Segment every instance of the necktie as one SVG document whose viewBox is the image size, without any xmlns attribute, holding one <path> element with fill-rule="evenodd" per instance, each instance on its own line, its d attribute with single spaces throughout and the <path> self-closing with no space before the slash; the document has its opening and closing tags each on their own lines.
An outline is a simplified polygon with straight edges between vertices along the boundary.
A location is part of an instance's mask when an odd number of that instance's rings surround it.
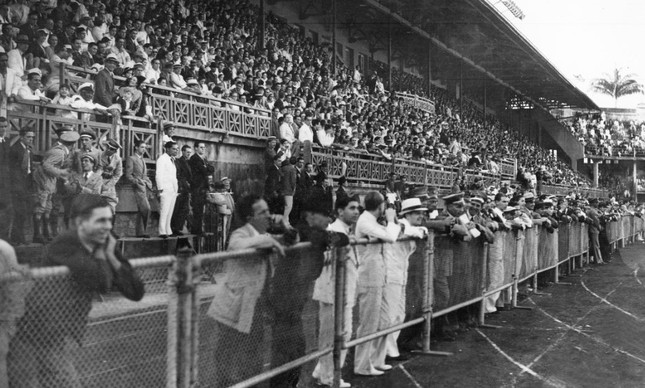
<svg viewBox="0 0 645 388">
<path fill-rule="evenodd" d="M 89 172 L 85 172 L 84 175 L 84 179 L 87 180 L 89 176 Z"/>
</svg>

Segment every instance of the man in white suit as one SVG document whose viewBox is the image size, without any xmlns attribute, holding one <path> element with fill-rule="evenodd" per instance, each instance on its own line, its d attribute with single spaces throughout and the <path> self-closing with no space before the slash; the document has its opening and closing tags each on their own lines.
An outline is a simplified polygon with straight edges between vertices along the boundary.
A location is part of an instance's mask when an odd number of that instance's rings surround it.
<svg viewBox="0 0 645 388">
<path fill-rule="evenodd" d="M 165 152 L 156 160 L 156 170 L 155 177 L 157 188 L 159 192 L 160 201 L 159 236 L 166 239 L 171 233 L 171 223 L 172 215 L 178 193 L 178 184 L 176 168 L 174 161 L 179 149 L 178 144 L 172 141 L 169 141 L 164 144 Z"/>
<path fill-rule="evenodd" d="M 385 258 L 382 244 L 371 244 L 357 247 L 358 261 L 358 284 L 357 291 L 359 310 L 359 325 L 357 329 L 357 338 L 363 337 L 385 328 L 386 320 L 382 312 L 383 294 L 386 283 L 386 269 Z M 357 239 L 377 239 L 387 243 L 394 243 L 399 235 L 401 228 L 396 222 L 396 210 L 388 208 L 385 199 L 380 193 L 373 191 L 367 194 L 364 201 L 365 209 L 357 221 L 355 233 Z M 354 373 L 358 375 L 373 376 L 382 375 L 384 371 L 392 369 L 391 365 L 385 364 L 386 350 L 386 339 L 382 337 L 357 346 L 355 352 Z M 380 225 L 377 220 L 381 215 L 385 216 L 387 226 Z"/>
</svg>

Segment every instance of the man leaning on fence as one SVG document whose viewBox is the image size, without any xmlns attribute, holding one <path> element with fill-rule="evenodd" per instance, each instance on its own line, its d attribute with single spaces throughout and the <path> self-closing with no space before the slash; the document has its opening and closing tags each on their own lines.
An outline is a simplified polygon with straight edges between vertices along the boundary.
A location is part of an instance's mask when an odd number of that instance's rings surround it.
<svg viewBox="0 0 645 388">
<path fill-rule="evenodd" d="M 75 351 L 82 343 L 94 297 L 116 289 L 128 299 L 137 301 L 142 299 L 144 292 L 143 284 L 127 261 L 121 257 L 116 247 L 116 239 L 112 234 L 113 216 L 110 204 L 102 196 L 91 194 L 81 194 L 72 202 L 71 215 L 74 227 L 60 235 L 48 246 L 41 266 L 65 266 L 70 270 L 71 284 L 47 277 L 37 281 L 32 292 L 27 298 L 25 315 L 18 325 L 18 331 L 11 343 L 8 359 L 10 386 L 14 388 L 39 386 L 48 388 L 81 387 L 79 377 L 74 365 Z"/>
<path fill-rule="evenodd" d="M 218 375 L 211 386 L 228 386 L 261 373 L 264 361 L 263 345 L 266 340 L 264 331 L 268 312 L 268 279 L 274 275 L 275 255 L 254 253 L 250 257 L 229 259 L 223 262 L 222 276 L 216 283 L 213 300 L 206 314 L 216 321 L 212 361 Z M 228 251 L 236 251 L 246 249 L 266 249 L 273 250 L 281 256 L 285 255 L 280 236 L 268 234 L 274 220 L 280 217 L 271 215 L 266 201 L 259 196 L 251 195 L 241 199 L 237 208 L 239 217 L 245 224 L 231 233 Z M 210 383 L 211 379 L 204 379 Z"/>
<path fill-rule="evenodd" d="M 359 267 L 357 288 L 359 311 L 359 325 L 357 331 L 357 338 L 364 337 L 386 327 L 382 325 L 385 321 L 382 310 L 383 293 L 386 273 L 382 244 L 370 244 L 357 247 Z M 400 232 L 400 227 L 396 222 L 396 210 L 388 208 L 384 197 L 380 193 L 373 191 L 367 194 L 365 198 L 365 210 L 358 219 L 355 234 L 357 239 L 376 239 L 390 243 L 395 242 Z M 357 346 L 355 354 L 354 373 L 359 375 L 376 376 L 381 375 L 393 367 L 385 364 L 386 350 L 386 340 L 382 337 Z M 378 220 L 381 216 L 385 216 L 387 226 L 380 225 Z"/>
<path fill-rule="evenodd" d="M 320 349 L 331 346 L 334 339 L 334 310 L 335 280 L 331 260 L 334 256 L 332 252 L 328 252 L 329 258 L 320 276 L 316 281 L 314 288 L 313 299 L 319 302 L 319 320 L 320 320 L 318 345 Z M 345 265 L 345 285 L 343 327 L 346 342 L 350 340 L 352 332 L 353 318 L 353 311 L 355 300 L 358 275 L 358 263 L 354 248 L 350 248 L 345 257 L 339 258 L 338 265 Z M 347 235 L 354 239 L 352 229 L 358 218 L 360 202 L 358 197 L 346 197 L 337 198 L 335 205 L 336 220 L 329 225 L 328 230 Z M 312 374 L 313 378 L 323 385 L 332 385 L 334 373 L 334 367 L 332 353 L 320 358 Z M 340 362 L 343 366 L 347 354 L 347 350 L 342 350 Z M 352 385 L 341 379 L 340 388 L 347 388 Z"/>
<path fill-rule="evenodd" d="M 311 300 L 315 281 L 321 274 L 325 260 L 324 252 L 329 248 L 346 247 L 349 243 L 349 238 L 345 233 L 327 230 L 329 223 L 329 216 L 331 209 L 322 196 L 312 194 L 303 206 L 301 218 L 296 227 L 301 241 L 311 243 L 311 249 L 304 252 L 300 251 L 287 255 L 285 259 L 278 260 L 272 285 L 271 304 L 273 308 L 272 315 L 274 320 L 271 363 L 272 367 L 278 367 L 304 356 L 306 352 L 306 345 L 303 315 L 307 302 Z M 298 386 L 301 368 L 297 367 L 289 371 L 272 378 L 270 386 L 274 388 L 293 387 Z"/>
<path fill-rule="evenodd" d="M 416 249 L 416 241 L 402 241 L 391 244 L 384 244 L 383 249 L 386 271 L 386 281 L 383 293 L 383 301 L 382 308 L 385 312 L 384 328 L 391 327 L 403 323 L 405 318 L 406 294 L 406 287 L 408 276 L 409 259 Z M 421 226 L 424 214 L 428 209 L 424 206 L 419 198 L 411 198 L 402 201 L 399 222 L 402 236 L 411 237 L 419 239 L 424 238 L 428 232 L 427 228 Z M 386 355 L 393 360 L 402 360 L 397 344 L 400 331 L 386 335 Z"/>
</svg>

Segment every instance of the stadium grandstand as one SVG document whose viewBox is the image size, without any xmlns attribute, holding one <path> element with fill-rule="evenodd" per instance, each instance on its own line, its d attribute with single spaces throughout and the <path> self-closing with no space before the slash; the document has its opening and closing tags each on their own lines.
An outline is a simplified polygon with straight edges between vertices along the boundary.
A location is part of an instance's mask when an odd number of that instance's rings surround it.
<svg viewBox="0 0 645 388">
<path fill-rule="evenodd" d="M 558 277 L 592 261 L 602 263 L 597 234 L 590 240 L 604 213 L 609 235 L 605 249 L 641 239 L 643 209 L 630 198 L 645 187 L 645 178 L 637 175 L 636 159 L 645 153 L 642 122 L 607 119 L 590 99 L 575 87 L 487 0 L 422 1 L 410 0 L 160 0 L 12 0 L 0 7 L 0 118 L 3 158 L 1 237 L 15 246 L 20 264 L 34 264 L 28 275 L 11 275 L 9 281 L 20 286 L 11 298 L 23 310 L 9 356 L 9 379 L 39 380 L 42 386 L 158 387 L 163 386 L 252 386 L 268 381 L 275 387 L 295 387 L 298 381 L 331 382 L 322 370 L 331 369 L 335 386 L 351 386 L 339 378 L 345 351 L 355 346 L 358 354 L 396 325 L 416 326 L 429 353 L 431 322 L 467 318 L 481 322 L 500 305 L 516 305 L 519 286 L 538 288 L 538 275 Z M 312 214 L 340 217 L 337 212 L 358 201 L 368 214 L 379 195 L 389 208 L 378 214 L 395 224 L 388 209 L 399 213 L 396 225 L 414 222 L 404 216 L 418 208 L 431 213 L 425 223 L 402 228 L 389 243 L 421 257 L 411 284 L 418 288 L 416 297 L 389 326 L 366 329 L 363 306 L 352 334 L 351 305 L 348 322 L 326 322 L 327 338 L 323 338 L 323 307 L 331 316 L 347 314 L 341 306 L 357 291 L 338 283 L 354 275 L 333 265 L 327 285 L 341 291 L 324 301 L 315 293 L 325 273 Z M 133 267 L 102 257 L 114 269 L 106 282 L 132 302 L 103 287 L 90 312 L 90 297 L 81 296 L 78 309 L 53 303 L 50 313 L 76 329 L 52 323 L 51 336 L 74 337 L 75 341 L 48 344 L 44 335 L 31 336 L 38 327 L 34 300 L 67 292 L 78 268 L 38 268 L 40 258 L 56 253 L 47 247 L 81 224 L 75 206 L 86 194 L 99 196 L 114 214 L 114 250 Z M 256 245 L 241 244 L 239 231 L 257 220 L 256 207 L 265 202 L 282 237 L 276 240 L 256 230 L 247 238 L 268 237 Z M 64 371 L 52 378 L 43 370 L 10 367 L 29 353 L 45 349 L 38 362 Z M 326 263 L 342 259 L 338 234 L 324 241 Z M 231 273 L 249 277 L 237 294 L 221 294 Z M 366 232 L 352 241 L 360 255 L 368 255 L 375 236 Z M 509 262 L 497 282 L 485 277 L 495 259 Z M 450 209 L 481 201 L 482 215 L 470 216 Z M 362 370 L 356 355 L 354 373 L 377 376 L 388 368 Z M 473 258 L 469 265 L 451 264 L 456 251 Z M 303 257 L 322 262 L 287 266 L 283 260 Z M 632 168 L 632 180 L 615 179 L 618 168 Z M 255 263 L 252 269 L 235 266 L 236 259 Z M 585 112 L 564 119 L 553 111 Z M 129 349 L 125 362 L 116 355 L 120 346 Z M 63 366 L 53 361 L 58 351 L 65 352 Z M 270 299 L 288 294 L 287 303 Z M 509 202 L 517 214 L 504 211 Z M 536 210 L 523 207 L 535 200 Z"/>
</svg>

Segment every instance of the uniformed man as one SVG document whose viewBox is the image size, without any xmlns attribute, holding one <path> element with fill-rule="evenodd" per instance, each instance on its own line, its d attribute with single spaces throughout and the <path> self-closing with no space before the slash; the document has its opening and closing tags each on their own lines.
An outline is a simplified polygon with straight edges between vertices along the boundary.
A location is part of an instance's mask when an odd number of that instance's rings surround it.
<svg viewBox="0 0 645 388">
<path fill-rule="evenodd" d="M 65 131 L 60 134 L 59 140 L 52 148 L 45 153 L 42 164 L 34 171 L 33 176 L 36 189 L 36 201 L 33 218 L 34 230 L 33 243 L 45 243 L 45 238 L 50 237 L 49 224 L 49 219 L 52 208 L 52 198 L 57 189 L 57 179 L 67 179 L 71 173 L 71 160 L 70 156 L 75 145 L 79 138 L 79 133 L 72 131 Z"/>
</svg>

